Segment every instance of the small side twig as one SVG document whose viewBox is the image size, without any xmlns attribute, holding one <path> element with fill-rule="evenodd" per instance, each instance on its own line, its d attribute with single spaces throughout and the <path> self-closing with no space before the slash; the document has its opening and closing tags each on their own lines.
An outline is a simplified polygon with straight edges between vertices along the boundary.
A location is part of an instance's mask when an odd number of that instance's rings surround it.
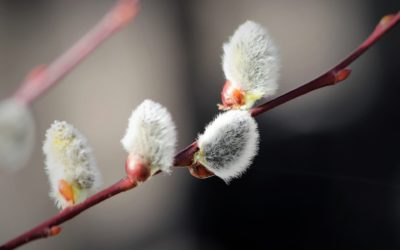
<svg viewBox="0 0 400 250">
<path fill-rule="evenodd" d="M 253 116 L 259 115 L 271 109 L 316 89 L 326 86 L 332 85 L 338 82 L 345 80 L 351 71 L 345 68 L 360 56 L 370 47 L 380 39 L 383 35 L 394 27 L 400 21 L 400 13 L 387 16 L 383 18 L 372 33 L 358 48 L 335 67 L 314 80 L 294 90 L 252 109 L 251 112 Z M 13 239 L 1 246 L 0 250 L 9 250 L 30 242 L 36 239 L 48 237 L 57 234 L 60 230 L 58 226 L 67 221 L 73 218 L 82 212 L 99 203 L 120 193 L 136 187 L 137 183 L 126 177 L 124 179 L 92 196 L 83 202 L 66 209 L 43 223 Z M 174 166 L 186 166 L 192 164 L 194 155 L 198 150 L 197 142 L 194 142 L 184 149 L 175 156 Z"/>
<path fill-rule="evenodd" d="M 43 94 L 52 86 L 58 82 L 68 73 L 74 68 L 101 44 L 136 16 L 138 9 L 138 0 L 119 0 L 115 7 L 91 30 L 67 51 L 52 63 L 47 66 L 41 66 L 34 68 L 14 94 L 14 98 L 25 104 L 30 104 L 36 99 Z"/>
</svg>

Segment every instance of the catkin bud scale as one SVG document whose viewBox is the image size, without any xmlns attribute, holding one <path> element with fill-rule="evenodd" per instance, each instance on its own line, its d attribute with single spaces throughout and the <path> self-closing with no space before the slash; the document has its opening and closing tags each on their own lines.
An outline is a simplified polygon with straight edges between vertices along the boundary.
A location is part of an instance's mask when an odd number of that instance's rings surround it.
<svg viewBox="0 0 400 250">
<path fill-rule="evenodd" d="M 65 122 L 55 121 L 47 131 L 43 147 L 43 151 L 46 157 L 46 171 L 48 175 L 50 184 L 50 195 L 54 200 L 57 206 L 62 209 L 80 202 L 86 199 L 90 193 L 94 192 L 100 184 L 100 174 L 90 147 L 88 146 L 86 138 L 76 129 L 71 125 Z"/>
<path fill-rule="evenodd" d="M 122 139 L 121 142 L 125 150 L 129 153 L 126 168 L 128 176 L 136 179 L 139 176 L 132 175 L 146 172 L 148 170 L 139 170 L 138 167 L 150 168 L 150 175 L 152 175 L 159 171 L 170 173 L 173 163 L 177 138 L 175 126 L 170 114 L 166 108 L 159 104 L 150 100 L 145 100 L 132 112 L 125 135 Z"/>
<path fill-rule="evenodd" d="M 210 171 L 227 182 L 234 178 L 239 176 L 244 173 L 251 163 L 258 150 L 259 136 L 256 121 L 251 116 L 248 111 L 236 110 L 231 110 L 220 114 L 207 126 L 203 134 L 199 135 L 198 142 L 199 151 L 195 154 L 195 161 L 200 163 Z"/>
<path fill-rule="evenodd" d="M 271 96 L 276 92 L 278 85 L 280 62 L 277 49 L 268 32 L 258 24 L 252 21 L 248 21 L 240 25 L 228 42 L 223 45 L 223 52 L 222 63 L 224 72 L 227 80 L 221 94 L 223 104 L 220 105 L 220 109 L 228 110 L 229 109 L 248 109 L 252 107 L 257 100 L 265 96 Z"/>
</svg>

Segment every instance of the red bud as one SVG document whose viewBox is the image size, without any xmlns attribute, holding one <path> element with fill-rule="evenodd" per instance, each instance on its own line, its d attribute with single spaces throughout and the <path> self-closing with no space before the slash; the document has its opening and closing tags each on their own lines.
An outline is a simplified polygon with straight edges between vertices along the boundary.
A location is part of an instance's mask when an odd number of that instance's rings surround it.
<svg viewBox="0 0 400 250">
<path fill-rule="evenodd" d="M 61 229 L 62 230 L 60 226 L 54 226 L 50 228 L 48 232 L 48 236 L 55 236 L 61 233 Z"/>
<path fill-rule="evenodd" d="M 245 104 L 245 100 L 243 91 L 241 89 L 235 88 L 229 80 L 227 80 L 224 85 L 223 89 L 221 93 L 221 98 L 223 105 L 220 106 L 220 109 L 227 110 L 233 108 L 242 106 Z"/>
<path fill-rule="evenodd" d="M 148 165 L 144 160 L 137 156 L 132 154 L 129 154 L 127 160 L 126 159 L 125 170 L 127 175 L 132 181 L 143 182 L 147 180 L 150 177 L 151 173 L 151 169 Z"/>
</svg>

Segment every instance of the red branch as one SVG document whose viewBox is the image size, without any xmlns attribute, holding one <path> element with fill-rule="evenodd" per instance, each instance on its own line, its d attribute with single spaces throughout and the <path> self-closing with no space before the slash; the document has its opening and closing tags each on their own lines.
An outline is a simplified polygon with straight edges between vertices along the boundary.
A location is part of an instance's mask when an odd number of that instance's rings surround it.
<svg viewBox="0 0 400 250">
<path fill-rule="evenodd" d="M 137 183 L 132 181 L 130 178 L 126 177 L 127 178 L 122 179 L 113 185 L 105 189 L 90 197 L 83 202 L 71 207 L 65 209 L 58 214 L 39 225 L 8 242 L 2 246 L 0 246 L 0 250 L 14 249 L 20 246 L 28 243 L 34 240 L 42 238 L 46 238 L 55 234 L 52 234 L 53 228 L 58 228 L 58 224 L 59 225 L 73 218 L 82 212 L 99 203 L 119 193 L 126 191 L 135 187 Z"/>
<path fill-rule="evenodd" d="M 136 16 L 138 9 L 138 0 L 119 0 L 115 7 L 94 27 L 67 51 L 52 63 L 47 66 L 39 66 L 33 69 L 28 75 L 25 80 L 17 90 L 14 95 L 14 98 L 25 104 L 29 104 L 43 94 L 52 86 L 58 82 L 68 73 L 73 69 L 92 52 L 109 37 L 110 37 Z"/>
<path fill-rule="evenodd" d="M 325 73 L 313 80 L 291 91 L 265 103 L 251 109 L 250 111 L 253 117 L 257 116 L 284 103 L 317 89 L 335 84 L 344 80 L 351 74 L 351 70 L 345 68 L 348 66 L 365 52 L 369 48 L 374 44 L 385 34 L 395 26 L 400 21 L 400 11 L 399 13 L 384 16 L 374 30 L 364 42 L 360 45 L 348 56 L 334 67 Z M 175 156 L 175 166 L 187 166 L 192 164 L 194 154 L 199 150 L 197 142 L 194 142 Z"/>
<path fill-rule="evenodd" d="M 333 85 L 346 79 L 351 74 L 351 70 L 345 68 L 348 66 L 380 39 L 383 35 L 394 27 L 400 21 L 400 12 L 392 15 L 388 15 L 382 18 L 381 20 L 369 37 L 347 57 L 345 59 L 330 70 L 313 80 L 285 94 L 263 104 L 251 109 L 252 116 L 256 116 L 295 98 L 317 89 L 327 86 Z"/>
<path fill-rule="evenodd" d="M 394 27 L 400 21 L 400 13 L 396 13 L 398 14 L 385 16 L 380 22 L 372 33 L 358 48 L 339 64 L 319 77 L 304 85 L 283 95 L 250 110 L 252 115 L 256 116 L 295 98 L 316 89 L 326 86 L 332 85 L 347 78 L 350 72 L 346 67 L 361 55 L 384 35 L 388 31 Z M 45 222 L 30 230 L 24 233 L 0 247 L 0 250 L 6 250 L 13 249 L 36 239 L 52 236 L 58 234 L 60 230 L 59 225 L 73 218 L 82 212 L 99 203 L 119 193 L 126 191 L 135 187 L 137 183 L 126 177 L 115 184 L 92 196 L 83 202 L 62 211 Z M 199 150 L 196 142 L 194 142 L 175 156 L 174 166 L 185 166 L 193 164 L 193 155 Z"/>
</svg>

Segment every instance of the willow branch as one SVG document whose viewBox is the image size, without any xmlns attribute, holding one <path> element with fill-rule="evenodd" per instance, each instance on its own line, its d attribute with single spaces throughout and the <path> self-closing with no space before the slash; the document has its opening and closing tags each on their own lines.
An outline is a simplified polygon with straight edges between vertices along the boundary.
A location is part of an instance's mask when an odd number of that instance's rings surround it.
<svg viewBox="0 0 400 250">
<path fill-rule="evenodd" d="M 285 94 L 265 103 L 251 109 L 252 116 L 256 116 L 300 96 L 317 89 L 324 87 L 333 85 L 346 79 L 350 74 L 352 70 L 345 68 L 349 65 L 363 54 L 385 34 L 394 27 L 400 21 L 400 12 L 383 17 L 375 29 L 365 41 L 360 45 L 348 56 L 334 67 L 325 73 L 313 80 Z"/>
<path fill-rule="evenodd" d="M 361 55 L 399 22 L 400 18 L 400 14 L 385 16 L 380 22 L 368 38 L 352 53 L 341 62 L 330 70 L 319 77 L 305 84 L 300 87 L 270 101 L 251 109 L 252 116 L 257 116 L 271 109 L 307 93 L 322 87 L 329 86 L 346 79 L 350 73 L 350 70 L 346 68 L 348 66 Z M 9 250 L 30 242 L 36 239 L 52 236 L 58 234 L 60 230 L 59 225 L 73 218 L 82 212 L 99 203 L 120 193 L 136 187 L 137 183 L 126 177 L 115 184 L 92 196 L 83 202 L 62 211 L 58 214 L 32 229 L 24 233 L 12 240 L 0 246 L 0 250 Z M 199 150 L 196 142 L 193 143 L 178 153 L 175 157 L 174 166 L 187 166 L 192 164 L 194 155 Z"/>
<path fill-rule="evenodd" d="M 68 50 L 52 63 L 47 66 L 41 66 L 34 68 L 14 94 L 14 98 L 25 104 L 30 104 L 58 82 L 67 74 L 72 70 L 93 51 L 108 38 L 110 37 L 136 16 L 138 9 L 138 0 L 119 0 L 113 9 L 108 12 L 105 17 L 84 36 Z"/>
<path fill-rule="evenodd" d="M 349 65 L 363 54 L 385 34 L 390 30 L 394 28 L 396 24 L 400 21 L 400 11 L 399 13 L 384 16 L 380 21 L 374 30 L 363 43 L 362 43 L 348 56 L 334 67 L 315 79 L 291 91 L 276 98 L 251 109 L 250 111 L 253 117 L 255 117 L 263 113 L 298 97 L 320 88 L 333 85 L 346 79 L 350 74 L 352 70 L 345 68 Z M 175 158 L 175 166 L 187 166 L 192 164 L 194 155 L 199 149 L 195 141 L 191 145 L 179 152 Z"/>
<path fill-rule="evenodd" d="M 58 234 L 60 231 L 59 225 L 73 218 L 82 212 L 97 204 L 118 194 L 133 188 L 137 186 L 137 182 L 132 181 L 130 178 L 126 177 L 127 178 L 122 179 L 113 185 L 105 189 L 90 197 L 83 202 L 71 207 L 66 208 L 58 214 L 49 219 L 41 224 L 4 244 L 5 245 L 0 246 L 0 250 L 5 250 L 14 249 L 20 246 L 28 243 L 34 240 L 42 238 L 46 238 Z"/>
</svg>

